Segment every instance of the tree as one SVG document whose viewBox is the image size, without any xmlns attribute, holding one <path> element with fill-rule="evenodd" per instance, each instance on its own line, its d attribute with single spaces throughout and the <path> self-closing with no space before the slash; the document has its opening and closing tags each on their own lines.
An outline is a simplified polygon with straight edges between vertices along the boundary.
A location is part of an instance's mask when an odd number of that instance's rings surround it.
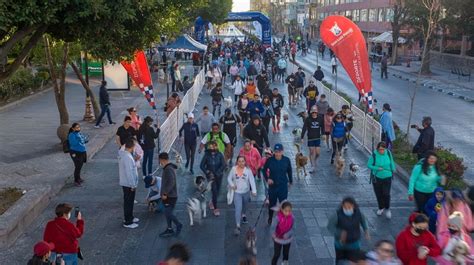
<svg viewBox="0 0 474 265">
<path fill-rule="evenodd" d="M 406 20 L 408 14 L 408 10 L 405 5 L 403 0 L 392 0 L 393 16 L 391 21 L 392 33 L 392 52 L 391 65 L 398 65 L 398 40 L 400 36 L 400 30 L 403 28 L 407 21 Z"/>
<path fill-rule="evenodd" d="M 194 13 L 194 18 L 201 16 L 205 20 L 218 25 L 224 23 L 226 18 L 227 18 L 228 14 L 232 10 L 232 6 L 233 0 L 204 0 L 200 8 L 196 9 Z"/>
</svg>

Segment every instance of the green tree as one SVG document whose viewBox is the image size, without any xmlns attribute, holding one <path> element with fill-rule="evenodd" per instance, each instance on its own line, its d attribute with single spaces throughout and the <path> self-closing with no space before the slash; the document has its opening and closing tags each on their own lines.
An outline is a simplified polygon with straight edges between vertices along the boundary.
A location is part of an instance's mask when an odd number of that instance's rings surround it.
<svg viewBox="0 0 474 265">
<path fill-rule="evenodd" d="M 224 23 L 226 18 L 227 18 L 228 14 L 232 10 L 232 6 L 233 0 L 204 0 L 200 8 L 195 9 L 194 13 L 194 19 L 200 15 L 204 20 L 207 20 L 212 23 L 218 25 Z"/>
<path fill-rule="evenodd" d="M 405 4 L 403 0 L 392 0 L 391 3 L 393 10 L 393 17 L 391 21 L 392 35 L 392 56 L 391 61 L 392 65 L 398 65 L 398 51 L 397 47 L 401 29 L 406 25 L 407 21 L 406 21 L 408 13 L 408 9 Z"/>
</svg>

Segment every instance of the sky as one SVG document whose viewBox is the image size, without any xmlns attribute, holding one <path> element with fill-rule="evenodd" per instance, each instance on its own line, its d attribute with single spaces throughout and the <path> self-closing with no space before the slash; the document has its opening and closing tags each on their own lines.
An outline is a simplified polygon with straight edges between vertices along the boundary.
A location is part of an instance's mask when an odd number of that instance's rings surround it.
<svg viewBox="0 0 474 265">
<path fill-rule="evenodd" d="M 233 0 L 233 6 L 232 11 L 235 12 L 248 11 L 250 8 L 250 0 Z"/>
</svg>

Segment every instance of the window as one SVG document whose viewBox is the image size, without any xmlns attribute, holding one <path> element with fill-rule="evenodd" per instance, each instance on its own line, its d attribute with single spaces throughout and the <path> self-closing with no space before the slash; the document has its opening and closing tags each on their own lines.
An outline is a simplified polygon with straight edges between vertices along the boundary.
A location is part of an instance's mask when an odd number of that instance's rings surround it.
<svg viewBox="0 0 474 265">
<path fill-rule="evenodd" d="M 347 17 L 351 17 L 352 15 L 352 14 L 351 10 L 346 10 L 345 13 L 346 18 Z"/>
<path fill-rule="evenodd" d="M 335 0 L 335 4 L 337 5 L 340 4 L 340 0 Z"/>
<path fill-rule="evenodd" d="M 361 9 L 360 12 L 360 21 L 363 22 L 367 22 L 367 17 L 368 19 L 367 14 L 368 16 L 367 11 L 368 13 L 367 9 Z"/>
<path fill-rule="evenodd" d="M 379 10 L 378 8 L 378 22 L 384 22 L 385 20 L 385 10 L 384 8 L 380 8 Z"/>
<path fill-rule="evenodd" d="M 386 8 L 386 20 L 387 22 L 391 22 L 393 19 L 394 12 L 392 8 L 388 8 L 387 10 Z"/>
<path fill-rule="evenodd" d="M 372 22 L 376 22 L 377 20 L 377 9 L 369 9 L 369 21 Z"/>
<path fill-rule="evenodd" d="M 359 20 L 359 13 L 360 13 L 358 9 L 354 10 L 352 10 L 352 20 L 356 22 L 360 21 Z"/>
</svg>

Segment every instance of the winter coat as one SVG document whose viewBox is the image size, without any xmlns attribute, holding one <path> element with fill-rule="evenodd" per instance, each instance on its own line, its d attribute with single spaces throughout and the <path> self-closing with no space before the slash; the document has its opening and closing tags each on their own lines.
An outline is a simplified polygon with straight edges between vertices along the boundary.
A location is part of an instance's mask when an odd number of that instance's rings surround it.
<svg viewBox="0 0 474 265">
<path fill-rule="evenodd" d="M 169 198 L 177 198 L 178 196 L 177 190 L 176 169 L 178 168 L 175 164 L 171 163 L 169 163 L 163 167 L 162 178 L 161 195 L 165 195 Z"/>
<path fill-rule="evenodd" d="M 225 160 L 223 154 L 217 150 L 212 152 L 210 150 L 206 150 L 206 151 L 201 161 L 200 168 L 208 177 L 211 172 L 215 177 L 222 177 L 223 175 L 224 170 L 226 166 Z"/>
<path fill-rule="evenodd" d="M 69 148 L 71 151 L 78 152 L 86 152 L 86 139 L 83 134 L 79 132 L 74 131 L 68 134 Z"/>
<path fill-rule="evenodd" d="M 441 253 L 441 249 L 437 242 L 435 238 L 431 232 L 427 231 L 418 236 L 413 235 L 411 231 L 411 226 L 407 226 L 396 238 L 396 249 L 397 255 L 400 259 L 404 265 L 427 265 L 427 259 L 422 260 L 418 259 L 418 246 L 426 246 L 429 250 L 428 256 L 433 257 L 438 257 Z"/>
<path fill-rule="evenodd" d="M 247 165 L 251 170 L 254 175 L 258 174 L 257 173 L 257 171 L 260 167 L 261 156 L 259 152 L 255 147 L 251 147 L 250 151 L 246 151 L 244 147 L 242 147 L 239 152 L 239 156 L 241 156 L 245 157 L 246 163 Z"/>
<path fill-rule="evenodd" d="M 382 113 L 380 117 L 380 122 L 382 129 L 383 133 L 384 133 L 388 136 L 389 140 L 393 142 L 396 138 L 393 124 L 392 117 L 392 113 L 387 111 L 386 111 Z"/>
</svg>

